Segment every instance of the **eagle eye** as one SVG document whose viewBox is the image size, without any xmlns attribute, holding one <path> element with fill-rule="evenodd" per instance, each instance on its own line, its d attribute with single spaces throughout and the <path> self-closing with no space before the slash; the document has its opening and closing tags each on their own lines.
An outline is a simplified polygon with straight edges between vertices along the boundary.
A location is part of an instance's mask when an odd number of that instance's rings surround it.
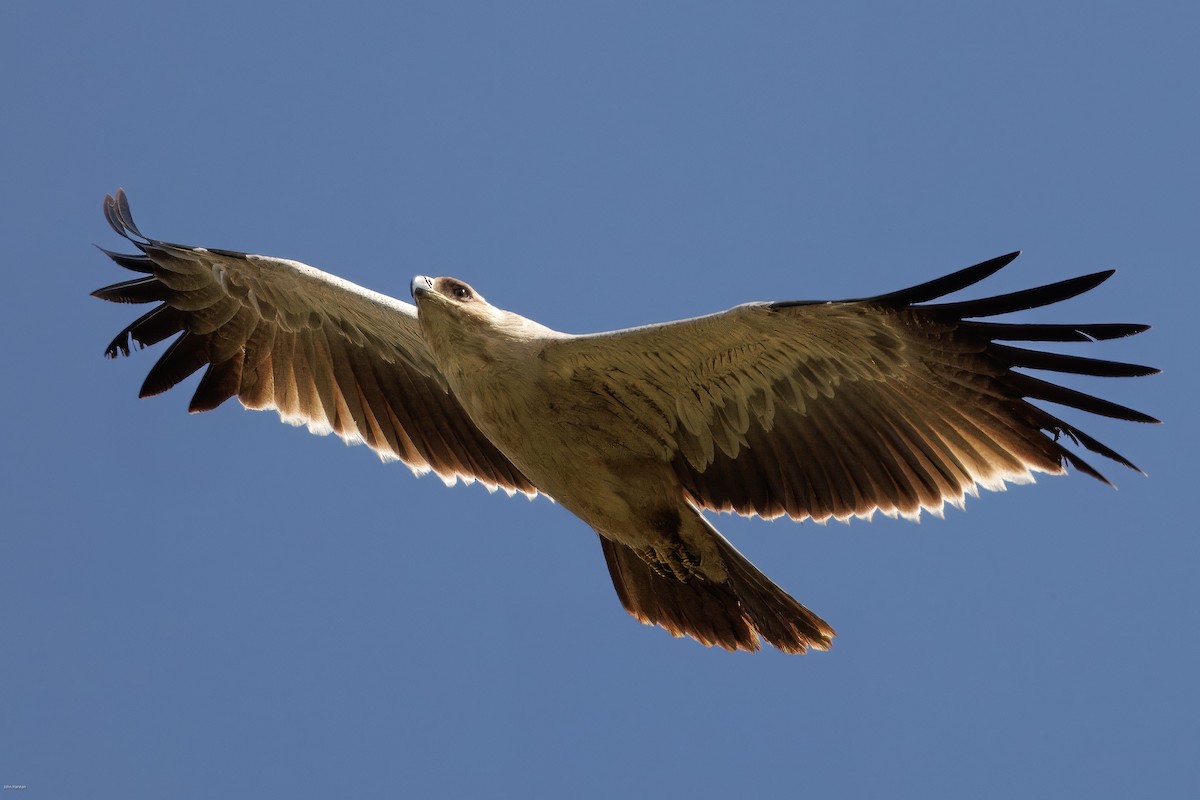
<svg viewBox="0 0 1200 800">
<path fill-rule="evenodd" d="M 471 292 L 465 285 L 455 283 L 457 284 L 451 284 L 450 291 L 453 297 L 459 300 L 468 300 L 471 296 Z"/>
</svg>

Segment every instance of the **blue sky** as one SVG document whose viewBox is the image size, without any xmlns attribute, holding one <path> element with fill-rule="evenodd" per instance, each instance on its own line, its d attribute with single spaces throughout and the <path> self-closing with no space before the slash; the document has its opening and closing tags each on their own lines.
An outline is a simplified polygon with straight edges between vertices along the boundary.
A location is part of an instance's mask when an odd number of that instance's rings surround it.
<svg viewBox="0 0 1200 800">
<path fill-rule="evenodd" d="M 1198 157 L 1196 9 L 1183 3 L 829 4 L 602 3 L 282 4 L 51 3 L 9 0 L 0 11 L 3 106 L 6 380 L 0 587 L 0 782 L 28 786 L 21 797 L 611 796 L 1169 797 L 1199 792 L 1194 492 Z M 1020 247 L 1025 254 L 986 287 L 1001 292 L 1114 266 L 1120 273 L 1095 293 L 1026 319 L 1152 322 L 1153 332 L 1085 350 L 1163 367 L 1155 379 L 1070 381 L 1166 419 L 1162 427 L 1069 416 L 1150 473 L 1108 469 L 1118 492 L 1078 475 L 982 497 L 940 519 L 821 526 L 720 517 L 716 524 L 775 580 L 832 623 L 841 634 L 829 654 L 729 654 L 639 626 L 620 609 L 592 532 L 560 507 L 412 477 L 404 467 L 235 406 L 189 417 L 186 388 L 140 402 L 135 393 L 157 352 L 111 363 L 101 351 L 136 310 L 89 299 L 88 291 L 124 277 L 91 244 L 114 247 L 99 201 L 121 184 L 145 232 L 170 240 L 292 257 L 401 297 L 414 273 L 458 275 L 499 304 L 562 330 L 584 332 L 707 313 L 749 300 L 854 297 L 903 287 Z"/>
</svg>

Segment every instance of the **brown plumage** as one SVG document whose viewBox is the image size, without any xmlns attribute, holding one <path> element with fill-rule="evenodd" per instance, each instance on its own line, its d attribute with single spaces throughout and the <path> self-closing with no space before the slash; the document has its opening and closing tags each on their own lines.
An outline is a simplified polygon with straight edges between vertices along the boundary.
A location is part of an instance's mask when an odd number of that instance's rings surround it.
<svg viewBox="0 0 1200 800">
<path fill-rule="evenodd" d="M 421 472 L 516 492 L 550 495 L 597 530 L 619 601 L 638 620 L 727 649 L 758 649 L 761 638 L 788 653 L 828 647 L 835 632 L 740 555 L 701 514 L 703 509 L 800 520 L 936 513 L 977 490 L 1032 480 L 1032 472 L 1062 473 L 1067 465 L 1107 482 L 1068 442 L 1134 469 L 1132 462 L 1030 401 L 1041 400 L 1127 421 L 1155 422 L 1146 414 L 1015 371 L 1021 369 L 1116 377 L 1151 375 L 1148 367 L 1038 351 L 1013 342 L 1088 342 L 1134 335 L 1148 326 L 1124 324 L 1056 325 L 988 321 L 990 317 L 1055 303 L 1088 291 L 1112 275 L 1107 271 L 1000 296 L 957 302 L 934 302 L 984 279 L 1013 261 L 1013 253 L 900 292 L 847 301 L 751 303 L 705 317 L 581 337 L 560 333 L 491 305 L 461 280 L 418 276 L 413 282 L 414 307 L 295 262 L 222 250 L 186 247 L 147 238 L 135 227 L 123 191 L 103 204 L 110 225 L 140 250 L 135 256 L 105 252 L 120 265 L 143 275 L 93 293 L 109 301 L 158 304 L 118 334 L 106 351 L 110 357 L 176 337 L 146 377 L 141 396 L 158 394 L 204 368 L 189 409 L 205 412 L 236 396 L 248 408 L 277 409 L 285 420 L 366 445 Z"/>
</svg>

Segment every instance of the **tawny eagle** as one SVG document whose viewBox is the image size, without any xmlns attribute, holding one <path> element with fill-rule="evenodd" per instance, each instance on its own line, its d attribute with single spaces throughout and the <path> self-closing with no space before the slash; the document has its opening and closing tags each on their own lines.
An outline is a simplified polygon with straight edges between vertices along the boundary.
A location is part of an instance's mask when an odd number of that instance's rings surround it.
<svg viewBox="0 0 1200 800">
<path fill-rule="evenodd" d="M 1067 442 L 1135 469 L 1129 460 L 1029 400 L 1040 400 L 1118 419 L 1154 423 L 1146 414 L 1025 374 L 1016 368 L 1102 376 L 1142 376 L 1156 371 L 1147 367 L 1048 352 L 1000 342 L 1087 342 L 1127 336 L 1148 328 L 1137 324 L 1052 324 L 984 321 L 994 316 L 1056 303 L 1099 286 L 1111 270 L 1017 292 L 963 302 L 934 302 L 994 274 L 1017 257 L 1014 252 L 914 287 L 859 300 L 752 302 L 708 316 L 599 334 L 567 335 L 492 305 L 461 279 L 417 276 L 410 284 L 414 305 L 390 298 L 295 261 L 217 249 L 189 247 L 148 238 L 135 226 L 123 190 L 103 203 L 107 221 L 141 253 L 107 255 L 140 276 L 93 292 L 104 300 L 155 305 L 108 345 L 109 357 L 176 336 L 141 386 L 141 396 L 158 395 L 204 367 L 189 410 L 208 411 L 235 396 L 250 409 L 276 409 L 284 420 L 367 445 L 386 459 L 398 459 L 417 472 L 555 500 L 596 530 L 620 602 L 638 620 L 727 649 L 758 650 L 761 638 L 787 653 L 829 648 L 835 631 L 750 564 L 702 515 L 704 510 L 818 521 L 885 514 L 912 517 L 962 503 L 968 493 L 1031 481 L 1034 472 L 1063 473 L 1067 465 L 1106 482 Z"/>
</svg>

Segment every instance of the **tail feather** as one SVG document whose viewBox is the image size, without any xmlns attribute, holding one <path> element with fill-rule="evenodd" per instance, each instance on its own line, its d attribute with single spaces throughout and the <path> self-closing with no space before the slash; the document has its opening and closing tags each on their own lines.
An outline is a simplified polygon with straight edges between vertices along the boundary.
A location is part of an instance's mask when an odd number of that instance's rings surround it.
<svg viewBox="0 0 1200 800">
<path fill-rule="evenodd" d="M 686 581 L 656 571 L 631 548 L 601 536 L 601 543 L 615 589 L 624 608 L 641 622 L 662 627 L 676 637 L 689 636 L 707 646 L 718 646 L 731 651 L 739 650 L 756 651 L 761 647 L 760 637 L 785 653 L 804 653 L 809 649 L 828 650 L 835 632 L 831 627 L 772 582 L 726 540 L 716 533 L 718 548 L 725 565 L 727 578 L 719 582 L 708 579 L 698 572 Z"/>
</svg>

